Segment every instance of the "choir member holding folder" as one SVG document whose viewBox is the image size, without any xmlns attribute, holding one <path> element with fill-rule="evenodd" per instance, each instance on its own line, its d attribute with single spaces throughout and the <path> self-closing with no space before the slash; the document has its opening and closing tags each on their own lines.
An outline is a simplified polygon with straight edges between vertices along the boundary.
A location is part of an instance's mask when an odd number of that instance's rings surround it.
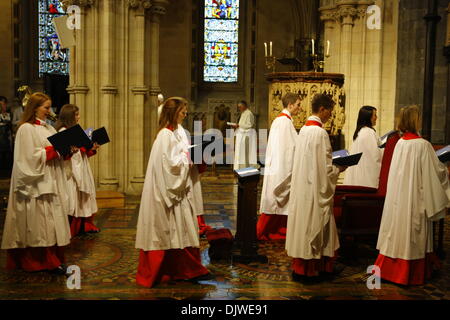
<svg viewBox="0 0 450 320">
<path fill-rule="evenodd" d="M 287 254 L 293 258 L 293 279 L 298 280 L 318 276 L 320 272 L 334 273 L 334 262 L 339 244 L 338 234 L 333 214 L 333 197 L 339 173 L 346 168 L 332 165 L 332 151 L 329 137 L 322 125 L 330 119 L 335 102 L 328 96 L 319 93 L 312 99 L 312 114 L 296 138 L 293 169 L 290 193 L 294 195 L 289 200 L 286 245 Z"/>
<path fill-rule="evenodd" d="M 380 252 L 375 263 L 380 269 L 382 279 L 404 285 L 421 285 L 430 277 L 433 270 L 440 267 L 440 263 L 433 251 L 433 233 L 432 222 L 445 217 L 447 209 L 450 205 L 450 187 L 447 169 L 439 160 L 431 144 L 419 135 L 421 119 L 419 109 L 416 105 L 401 109 L 398 128 L 404 134 L 396 145 L 393 155 L 388 180 L 386 196 L 378 239 L 377 248 Z"/>
<path fill-rule="evenodd" d="M 280 115 L 273 121 L 270 130 L 266 152 L 263 184 L 261 197 L 260 210 L 261 214 L 257 224 L 257 236 L 258 240 L 274 240 L 286 238 L 286 231 L 288 211 L 288 205 L 290 190 L 292 169 L 294 158 L 294 152 L 295 140 L 297 134 L 291 118 L 299 113 L 301 100 L 298 94 L 288 93 L 282 98 L 284 108 Z"/>
<path fill-rule="evenodd" d="M 45 94 L 36 92 L 29 98 L 18 129 L 15 142 L 14 160 L 8 205 L 4 228 L 2 243 L 2 249 L 8 249 L 7 258 L 7 269 L 22 269 L 26 271 L 35 271 L 48 270 L 55 273 L 62 274 L 66 273 L 63 248 L 70 243 L 70 231 L 67 213 L 68 196 L 63 160 L 50 143 L 47 138 L 56 133 L 55 129 L 49 125 L 45 121 L 51 109 L 51 99 Z"/>
<path fill-rule="evenodd" d="M 99 144 L 93 143 L 92 148 L 82 147 L 77 152 L 72 155 L 71 159 L 65 160 L 65 166 L 67 181 L 69 192 L 69 215 L 71 234 L 73 237 L 82 232 L 93 233 L 101 231 L 93 224 L 94 215 L 98 210 L 96 200 L 96 189 L 94 180 L 88 158 L 96 154 Z M 55 126 L 57 131 L 61 132 L 78 124 L 80 118 L 78 106 L 67 104 L 62 107 Z"/>
<path fill-rule="evenodd" d="M 210 272 L 201 264 L 199 245 L 198 224 L 193 202 L 193 188 L 190 173 L 192 166 L 185 144 L 181 137 L 174 132 L 182 122 L 187 113 L 187 101 L 182 98 L 175 97 L 167 99 L 164 103 L 159 121 L 159 130 L 151 151 L 144 184 L 138 219 L 136 241 L 136 248 L 140 249 L 139 263 L 135 281 L 140 285 L 152 288 L 156 283 L 174 280 L 192 280 L 207 277 Z"/>
<path fill-rule="evenodd" d="M 358 165 L 352 166 L 348 168 L 345 174 L 344 183 L 346 185 L 364 186 L 367 187 L 378 188 L 379 179 L 383 150 L 379 148 L 379 138 L 374 128 L 377 118 L 377 109 L 371 106 L 363 106 L 359 112 L 356 129 L 353 138 L 353 143 L 350 149 L 350 154 L 363 153 L 359 162 Z"/>
</svg>

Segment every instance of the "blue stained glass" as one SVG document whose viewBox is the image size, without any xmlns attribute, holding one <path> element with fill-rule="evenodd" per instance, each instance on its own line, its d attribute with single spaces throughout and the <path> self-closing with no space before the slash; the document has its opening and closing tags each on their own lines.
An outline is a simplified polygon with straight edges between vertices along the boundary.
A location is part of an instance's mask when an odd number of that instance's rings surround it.
<svg viewBox="0 0 450 320">
<path fill-rule="evenodd" d="M 238 53 L 239 9 L 239 0 L 205 0 L 205 16 L 204 45 L 204 82 L 237 82 L 238 78 Z"/>
<path fill-rule="evenodd" d="M 59 0 L 39 0 L 39 60 L 39 76 L 46 74 L 60 74 L 67 75 L 69 72 L 69 50 L 60 48 L 60 43 L 53 24 L 52 21 L 55 18 L 65 14 L 65 13 Z"/>
</svg>

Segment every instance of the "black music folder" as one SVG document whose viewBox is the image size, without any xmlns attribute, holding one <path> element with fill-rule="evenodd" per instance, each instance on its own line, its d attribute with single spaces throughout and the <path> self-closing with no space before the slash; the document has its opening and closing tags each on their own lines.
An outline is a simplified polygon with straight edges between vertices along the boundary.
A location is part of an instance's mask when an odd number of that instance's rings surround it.
<svg viewBox="0 0 450 320">
<path fill-rule="evenodd" d="M 98 129 L 97 129 L 92 132 L 92 136 L 91 139 L 93 143 L 98 143 L 96 144 L 102 145 L 110 142 L 110 140 L 107 132 L 105 128 L 106 127 L 102 127 Z"/>
<path fill-rule="evenodd" d="M 70 147 L 74 146 L 79 148 L 84 147 L 88 149 L 92 148 L 92 142 L 80 126 L 80 125 L 76 125 L 72 127 L 57 133 L 47 138 L 54 147 L 61 155 L 65 156 L 71 153 Z"/>
<path fill-rule="evenodd" d="M 347 166 L 353 166 L 358 164 L 360 159 L 363 153 L 359 153 L 350 155 L 348 151 L 344 149 L 343 150 L 339 150 L 332 153 L 332 161 L 334 165 Z"/>
<path fill-rule="evenodd" d="M 394 134 L 398 132 L 395 130 L 391 130 L 380 138 L 380 142 L 381 142 L 379 146 L 379 148 L 385 148 L 388 138 Z"/>
<path fill-rule="evenodd" d="M 447 145 L 447 146 L 436 151 L 436 155 L 437 155 L 440 161 L 444 163 L 445 162 L 450 161 L 450 145 Z"/>
</svg>

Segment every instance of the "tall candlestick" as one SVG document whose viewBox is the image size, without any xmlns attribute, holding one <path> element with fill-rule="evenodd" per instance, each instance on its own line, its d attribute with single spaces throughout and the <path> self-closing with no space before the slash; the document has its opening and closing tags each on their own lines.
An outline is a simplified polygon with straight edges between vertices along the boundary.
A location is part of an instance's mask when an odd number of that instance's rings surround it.
<svg viewBox="0 0 450 320">
<path fill-rule="evenodd" d="M 330 41 L 328 39 L 327 41 L 327 45 L 326 56 L 329 56 L 330 45 Z"/>
<path fill-rule="evenodd" d="M 267 44 L 268 43 L 264 42 L 265 52 L 265 57 L 267 57 Z"/>
<path fill-rule="evenodd" d="M 270 56 L 272 57 L 273 56 L 272 53 L 272 41 L 270 41 Z"/>
<path fill-rule="evenodd" d="M 311 39 L 312 45 L 312 55 L 316 54 L 315 53 L 315 48 L 313 47 L 315 47 L 314 43 L 314 39 Z"/>
</svg>

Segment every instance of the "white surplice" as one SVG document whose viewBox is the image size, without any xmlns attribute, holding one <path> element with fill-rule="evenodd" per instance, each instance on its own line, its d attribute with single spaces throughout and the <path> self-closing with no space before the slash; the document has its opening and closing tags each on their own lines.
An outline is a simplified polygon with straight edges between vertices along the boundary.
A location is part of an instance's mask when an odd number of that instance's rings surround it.
<svg viewBox="0 0 450 320">
<path fill-rule="evenodd" d="M 306 259 L 319 259 L 323 256 L 334 257 L 336 251 L 339 247 L 339 242 L 337 230 L 333 214 L 333 197 L 339 173 L 339 169 L 332 164 L 332 151 L 328 133 L 322 128 L 315 125 L 302 127 L 296 139 L 292 177 L 288 210 L 289 212 L 287 225 L 286 244 L 287 253 L 290 257 Z M 316 121 L 321 123 L 320 118 L 311 115 L 308 120 Z"/>
<path fill-rule="evenodd" d="M 188 156 L 185 145 L 181 138 L 165 127 L 158 134 L 153 144 L 148 164 L 139 211 L 136 239 L 136 248 L 146 251 L 155 250 L 182 249 L 186 247 L 199 247 L 198 222 L 194 210 L 192 186 Z"/>
<path fill-rule="evenodd" d="M 66 174 L 69 195 L 69 215 L 79 218 L 85 218 L 90 217 L 98 211 L 96 199 L 96 191 L 95 182 L 89 162 L 88 157 L 85 153 L 78 151 L 72 155 L 71 159 L 64 161 L 64 165 Z M 65 130 L 64 126 L 59 131 Z"/>
<path fill-rule="evenodd" d="M 390 168 L 386 196 L 378 239 L 377 248 L 382 255 L 392 258 L 398 258 L 406 260 L 413 260 L 425 258 L 426 253 L 433 252 L 433 244 L 432 221 L 437 220 L 445 216 L 446 208 L 450 206 L 450 187 L 447 168 L 439 161 L 431 144 L 425 140 L 421 138 L 409 140 L 400 139 L 395 148 Z"/>
<path fill-rule="evenodd" d="M 66 246 L 70 243 L 70 231 L 68 219 L 68 195 L 63 160 L 60 158 L 47 161 L 46 151 L 45 147 L 52 146 L 46 138 L 56 133 L 55 128 L 38 120 L 42 125 L 26 123 L 20 126 L 17 132 L 15 143 L 14 160 L 7 211 L 4 228 L 2 243 L 2 249 L 8 249 L 34 247 Z"/>
<path fill-rule="evenodd" d="M 251 166 L 257 166 L 257 136 L 255 128 L 255 118 L 252 112 L 248 108 L 241 113 L 239 122 L 239 126 L 235 133 L 236 140 L 235 141 L 235 149 L 234 162 L 233 169 L 235 170 Z"/>
<path fill-rule="evenodd" d="M 288 215 L 288 204 L 294 153 L 295 141 L 297 134 L 292 122 L 290 113 L 287 109 L 283 109 L 282 114 L 272 122 L 269 134 L 266 152 L 263 186 L 261 195 L 260 212 L 266 214 Z"/>
<path fill-rule="evenodd" d="M 202 191 L 200 179 L 200 174 L 197 165 L 193 165 L 190 171 L 190 178 L 192 182 L 193 190 L 193 205 L 194 211 L 197 216 L 204 214 Z M 173 133 L 178 136 L 185 144 L 185 148 L 184 149 L 186 153 L 193 150 L 188 148 L 191 144 L 189 139 L 184 128 L 179 124 L 177 129 Z"/>
<path fill-rule="evenodd" d="M 378 188 L 383 150 L 379 148 L 379 138 L 375 130 L 368 127 L 363 127 L 358 133 L 357 137 L 352 144 L 349 151 L 350 154 L 363 153 L 359 162 L 357 165 L 349 167 L 345 172 L 344 185 L 366 186 L 367 187 Z"/>
</svg>

